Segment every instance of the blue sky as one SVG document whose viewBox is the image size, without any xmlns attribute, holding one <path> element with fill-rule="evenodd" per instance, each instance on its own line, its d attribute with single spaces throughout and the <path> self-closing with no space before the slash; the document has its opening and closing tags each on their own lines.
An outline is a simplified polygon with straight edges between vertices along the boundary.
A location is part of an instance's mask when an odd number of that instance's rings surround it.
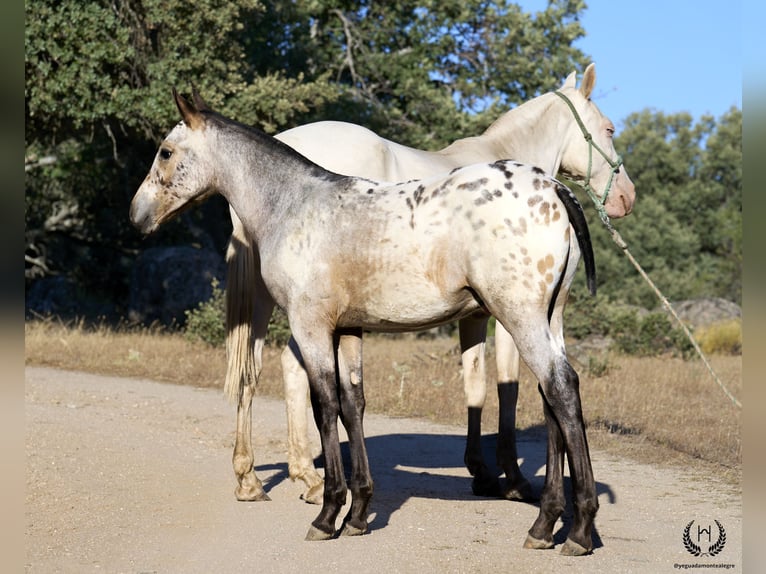
<svg viewBox="0 0 766 574">
<path fill-rule="evenodd" d="M 697 120 L 705 113 L 718 118 L 733 105 L 742 108 L 742 24 L 742 6 L 740 2 L 677 0 L 586 0 L 587 7 L 581 20 L 586 36 L 574 44 L 596 63 L 597 81 L 594 98 L 602 112 L 612 119 L 619 130 L 623 119 L 631 113 L 648 108 L 668 114 L 687 111 Z M 517 0 L 526 11 L 535 12 L 547 7 L 547 0 Z M 747 52 L 751 62 L 764 57 L 762 35 L 757 42 L 759 50 Z"/>
</svg>

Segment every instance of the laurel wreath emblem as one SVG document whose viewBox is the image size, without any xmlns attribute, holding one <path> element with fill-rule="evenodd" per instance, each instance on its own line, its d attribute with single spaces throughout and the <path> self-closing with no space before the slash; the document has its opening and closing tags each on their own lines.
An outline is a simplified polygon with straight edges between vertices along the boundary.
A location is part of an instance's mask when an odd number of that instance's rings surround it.
<svg viewBox="0 0 766 574">
<path fill-rule="evenodd" d="M 719 533 L 718 540 L 708 548 L 708 552 L 702 552 L 701 548 L 691 540 L 690 531 L 694 520 L 690 521 L 684 529 L 683 539 L 684 545 L 687 551 L 695 557 L 704 556 L 715 556 L 723 550 L 726 542 L 726 533 L 724 528 L 718 520 L 714 521 L 718 527 Z"/>
</svg>

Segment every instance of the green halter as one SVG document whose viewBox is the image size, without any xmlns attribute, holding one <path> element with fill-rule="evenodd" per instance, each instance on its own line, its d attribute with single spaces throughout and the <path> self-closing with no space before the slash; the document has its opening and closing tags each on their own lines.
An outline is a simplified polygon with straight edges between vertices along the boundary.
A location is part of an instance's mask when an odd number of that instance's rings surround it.
<svg viewBox="0 0 766 574">
<path fill-rule="evenodd" d="M 559 91 L 553 92 L 562 99 L 568 106 L 572 112 L 576 121 L 582 132 L 585 140 L 588 144 L 588 166 L 585 181 L 583 187 L 594 203 L 601 219 L 606 223 L 609 219 L 604 206 L 613 182 L 614 175 L 618 172 L 620 167 L 623 163 L 622 157 L 618 154 L 616 160 L 612 160 L 593 140 L 592 135 L 588 131 L 574 106 L 569 98 Z M 611 167 L 610 174 L 603 194 L 599 197 L 594 191 L 590 183 L 592 167 L 593 148 L 599 153 Z"/>
</svg>

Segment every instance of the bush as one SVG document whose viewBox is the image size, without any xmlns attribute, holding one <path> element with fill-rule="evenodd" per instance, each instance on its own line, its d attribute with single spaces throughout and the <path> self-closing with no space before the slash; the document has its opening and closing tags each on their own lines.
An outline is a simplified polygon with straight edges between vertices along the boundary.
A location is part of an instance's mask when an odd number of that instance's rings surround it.
<svg viewBox="0 0 766 574">
<path fill-rule="evenodd" d="M 681 328 L 677 328 L 672 325 L 671 320 L 665 312 L 652 312 L 641 317 L 635 312 L 631 314 L 623 314 L 611 329 L 611 334 L 618 350 L 626 354 L 643 357 L 660 355 L 669 353 L 687 358 L 693 353 L 693 346 Z"/>
<path fill-rule="evenodd" d="M 213 279 L 211 283 L 212 287 L 212 294 L 210 300 L 200 303 L 195 309 L 184 311 L 187 319 L 185 330 L 186 337 L 190 340 L 200 340 L 217 347 L 225 344 L 226 334 L 225 317 L 226 313 L 225 306 L 225 291 L 219 285 L 218 279 Z M 281 309 L 277 307 L 271 317 L 267 333 L 266 343 L 272 345 L 286 345 L 291 335 L 289 324 L 286 313 Z"/>
<path fill-rule="evenodd" d="M 199 303 L 195 309 L 185 311 L 186 318 L 185 335 L 187 339 L 195 341 L 200 340 L 217 347 L 224 345 L 226 336 L 225 315 L 225 291 L 219 287 L 219 281 L 214 278 L 211 283 L 212 287 L 212 294 L 210 299 Z"/>
<path fill-rule="evenodd" d="M 735 355 L 741 353 L 742 345 L 742 332 L 741 319 L 736 318 L 714 323 L 708 326 L 700 327 L 695 331 L 694 335 L 702 351 L 706 354 L 722 354 Z"/>
</svg>

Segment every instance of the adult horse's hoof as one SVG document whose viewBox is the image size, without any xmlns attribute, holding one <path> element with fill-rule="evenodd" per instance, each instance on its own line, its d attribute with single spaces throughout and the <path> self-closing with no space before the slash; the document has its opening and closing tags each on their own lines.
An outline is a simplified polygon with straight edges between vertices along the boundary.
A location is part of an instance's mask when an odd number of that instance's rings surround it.
<svg viewBox="0 0 766 574">
<path fill-rule="evenodd" d="M 507 480 L 502 491 L 502 497 L 510 501 L 533 502 L 539 501 L 539 497 L 535 495 L 530 483 L 525 478 L 523 480 L 515 484 L 511 484 Z"/>
<path fill-rule="evenodd" d="M 306 541 L 319 541 L 328 540 L 333 537 L 334 533 L 328 533 L 321 530 L 312 525 L 309 529 L 307 534 L 305 538 Z"/>
<path fill-rule="evenodd" d="M 299 497 L 307 503 L 312 504 L 321 505 L 323 501 L 324 483 L 322 482 L 308 489 Z"/>
<path fill-rule="evenodd" d="M 235 496 L 238 501 L 249 502 L 271 501 L 271 498 L 261 489 L 247 489 L 239 487 L 235 490 Z"/>
<path fill-rule="evenodd" d="M 561 555 L 570 556 L 580 556 L 590 554 L 592 550 L 588 548 L 586 548 L 570 539 L 567 539 L 562 547 L 560 551 Z"/>
<path fill-rule="evenodd" d="M 554 545 L 552 541 L 538 539 L 528 534 L 523 546 L 526 549 L 534 549 L 539 550 L 546 549 L 550 549 L 554 547 Z"/>
</svg>

